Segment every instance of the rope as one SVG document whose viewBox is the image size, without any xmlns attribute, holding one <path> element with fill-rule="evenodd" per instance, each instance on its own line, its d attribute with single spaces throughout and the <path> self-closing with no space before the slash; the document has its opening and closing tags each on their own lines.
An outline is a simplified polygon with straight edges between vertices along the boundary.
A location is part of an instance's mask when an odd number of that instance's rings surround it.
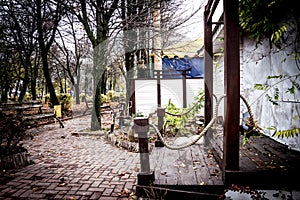
<svg viewBox="0 0 300 200">
<path fill-rule="evenodd" d="M 218 108 L 221 101 L 225 96 L 226 95 L 222 95 L 218 100 L 216 104 L 215 111 L 213 117 L 206 127 L 202 130 L 202 131 L 198 136 L 198 137 L 194 139 L 191 143 L 183 145 L 177 146 L 173 146 L 168 144 L 163 137 L 157 127 L 153 124 L 148 124 L 154 129 L 161 140 L 166 147 L 172 150 L 178 150 L 189 147 L 189 146 L 193 145 L 197 142 L 198 142 L 200 138 L 204 136 L 206 131 L 212 126 L 214 122 L 217 117 L 218 112 Z"/>
<path fill-rule="evenodd" d="M 208 129 L 211 128 L 217 118 L 219 105 L 221 101 L 226 95 L 221 96 L 218 100 L 214 94 L 214 96 L 216 100 L 216 104 L 213 117 L 211 120 L 198 136 L 198 137 L 194 139 L 191 143 L 178 146 L 173 146 L 168 144 L 163 137 L 157 127 L 153 124 L 149 124 L 156 132 L 159 137 L 163 143 L 166 147 L 172 150 L 178 150 L 189 147 L 189 146 L 193 145 L 199 141 L 201 137 L 203 137 Z M 250 134 L 252 132 L 256 132 L 261 133 L 262 128 L 258 126 L 259 125 L 255 122 L 251 108 L 249 104 L 246 100 L 241 94 L 240 97 L 242 99 L 246 106 L 248 110 L 250 116 L 247 121 L 246 123 L 249 128 L 249 131 L 247 131 L 246 136 Z"/>
<path fill-rule="evenodd" d="M 165 113 L 171 115 L 172 116 L 183 117 L 181 116 L 186 115 L 194 109 L 198 104 L 204 96 L 204 95 L 205 94 L 201 95 L 199 99 L 194 103 L 193 104 L 193 105 L 190 109 L 183 113 L 178 114 L 174 114 L 166 111 Z"/>
<path fill-rule="evenodd" d="M 251 109 L 250 105 L 245 98 L 241 94 L 240 97 L 242 99 L 246 106 L 249 113 L 249 117 L 245 122 L 246 124 L 249 128 L 250 129 L 246 131 L 245 136 L 247 138 L 251 136 L 252 134 L 255 135 L 256 133 L 261 134 L 262 134 L 262 129 L 254 119 L 254 116 Z"/>
</svg>

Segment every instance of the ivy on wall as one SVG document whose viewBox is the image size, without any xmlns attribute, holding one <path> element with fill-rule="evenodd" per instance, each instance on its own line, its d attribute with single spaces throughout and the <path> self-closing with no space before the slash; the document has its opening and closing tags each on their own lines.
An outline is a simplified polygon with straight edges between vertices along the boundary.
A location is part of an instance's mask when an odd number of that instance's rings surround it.
<svg viewBox="0 0 300 200">
<path fill-rule="evenodd" d="M 300 10 L 297 0 L 239 0 L 239 16 L 240 30 L 242 35 L 247 35 L 256 40 L 258 46 L 261 42 L 266 39 L 270 42 L 270 47 L 277 47 L 273 50 L 284 50 L 285 47 L 292 47 L 292 52 L 287 53 L 286 56 L 291 56 L 295 61 L 295 66 L 298 68 L 299 72 L 291 75 L 283 74 L 277 74 L 266 77 L 266 83 L 264 84 L 258 83 L 254 85 L 254 89 L 263 90 L 266 97 L 273 105 L 279 105 L 278 102 L 280 100 L 278 83 L 289 80 L 291 86 L 284 92 L 292 95 L 300 91 L 300 83 L 299 81 L 300 75 Z M 279 130 L 274 126 L 277 129 L 273 135 L 275 137 L 294 137 L 299 135 L 299 128 L 292 127 L 288 130 Z M 275 80 L 272 85 L 268 84 L 268 80 L 271 80 Z M 272 90 L 272 95 L 265 93 L 269 90 Z M 286 62 L 286 58 L 282 58 L 282 62 Z"/>
<path fill-rule="evenodd" d="M 296 0 L 240 0 L 239 10 L 240 22 L 241 34 L 249 34 L 251 37 L 256 39 L 259 44 L 263 39 L 268 38 L 274 44 L 279 47 L 286 41 L 285 34 L 290 26 L 292 24 L 287 24 L 289 23 L 293 23 L 295 28 L 291 31 L 297 31 L 297 41 L 299 41 L 300 14 L 299 12 L 300 10 L 297 4 Z M 282 23 L 282 19 L 288 19 L 286 23 Z"/>
</svg>

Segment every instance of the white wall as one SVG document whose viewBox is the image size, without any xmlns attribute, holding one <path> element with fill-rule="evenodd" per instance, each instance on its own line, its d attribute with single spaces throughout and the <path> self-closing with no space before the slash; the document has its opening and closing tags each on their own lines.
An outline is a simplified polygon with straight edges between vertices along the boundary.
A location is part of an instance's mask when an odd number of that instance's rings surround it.
<svg viewBox="0 0 300 200">
<path fill-rule="evenodd" d="M 135 80 L 135 91 L 136 113 L 142 112 L 146 117 L 150 113 L 156 112 L 157 106 L 157 80 Z M 169 99 L 178 107 L 183 107 L 183 86 L 182 79 L 162 79 L 161 82 L 161 106 L 164 107 L 168 104 Z M 187 105 L 194 103 L 194 97 L 198 94 L 199 90 L 204 90 L 204 79 L 186 79 L 187 97 Z"/>
<path fill-rule="evenodd" d="M 289 87 L 291 87 L 291 80 L 287 80 L 280 82 L 280 79 L 271 79 L 267 80 L 267 76 L 273 76 L 283 74 L 290 76 L 300 73 L 300 72 L 293 57 L 289 54 L 293 51 L 292 47 L 287 47 L 280 51 L 274 47 L 270 48 L 268 41 L 264 41 L 263 44 L 256 48 L 256 42 L 248 38 L 244 38 L 242 41 L 241 61 L 242 67 L 241 82 L 243 86 L 241 89 L 241 93 L 246 97 L 251 104 L 252 110 L 254 113 L 255 117 L 264 128 L 267 135 L 271 135 L 275 132 L 266 130 L 269 127 L 275 126 L 279 130 L 287 130 L 296 128 L 300 129 L 300 94 L 299 90 L 293 95 L 286 92 Z M 279 90 L 279 101 L 277 106 L 268 101 L 266 94 L 269 94 L 272 98 L 274 95 L 274 90 L 263 91 L 255 90 L 253 85 L 256 84 L 264 84 L 266 83 L 270 85 L 276 84 Z M 288 144 L 291 148 L 300 150 L 300 137 L 295 137 L 293 138 L 274 138 L 279 141 Z M 300 78 L 295 80 L 300 84 Z"/>
</svg>

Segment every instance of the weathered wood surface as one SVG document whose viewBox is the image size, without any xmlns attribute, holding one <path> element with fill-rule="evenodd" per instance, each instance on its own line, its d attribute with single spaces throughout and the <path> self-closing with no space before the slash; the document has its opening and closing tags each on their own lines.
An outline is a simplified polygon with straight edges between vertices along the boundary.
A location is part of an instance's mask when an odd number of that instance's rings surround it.
<svg viewBox="0 0 300 200">
<path fill-rule="evenodd" d="M 244 147 L 241 142 L 239 161 L 239 170 L 230 170 L 222 171 L 223 146 L 222 133 L 210 139 L 210 143 L 206 150 L 204 145 L 194 145 L 188 148 L 180 150 L 171 150 L 165 147 L 154 148 L 150 155 L 150 167 L 155 173 L 155 180 L 154 185 L 160 187 L 179 186 L 188 190 L 192 190 L 191 188 L 202 186 L 224 186 L 234 184 L 246 186 L 251 186 L 252 188 L 271 189 L 281 189 L 285 187 L 293 189 L 300 189 L 300 185 L 291 180 L 300 180 L 300 152 L 289 149 L 286 145 L 282 144 L 267 136 L 261 137 L 252 137 Z M 225 172 L 225 181 L 221 179 Z"/>
<path fill-rule="evenodd" d="M 181 185 L 190 186 L 211 185 L 222 185 L 222 176 L 221 171 L 218 165 L 209 150 L 205 149 L 204 145 L 193 145 L 193 146 L 180 150 L 171 150 L 165 147 L 154 148 L 150 155 L 150 165 L 151 169 L 155 172 L 155 185 L 174 185 L 172 186 Z"/>
<path fill-rule="evenodd" d="M 225 184 L 235 183 L 235 184 L 251 186 L 259 188 L 281 188 L 286 187 L 300 189 L 300 185 L 294 184 L 292 180 L 299 180 L 300 176 L 300 152 L 288 148 L 288 146 L 278 142 L 268 136 L 258 137 L 252 137 L 245 146 L 241 145 L 239 157 L 239 170 L 225 171 L 226 175 Z M 222 167 L 223 144 L 222 135 L 220 135 L 210 140 L 212 151 L 219 165 Z"/>
</svg>

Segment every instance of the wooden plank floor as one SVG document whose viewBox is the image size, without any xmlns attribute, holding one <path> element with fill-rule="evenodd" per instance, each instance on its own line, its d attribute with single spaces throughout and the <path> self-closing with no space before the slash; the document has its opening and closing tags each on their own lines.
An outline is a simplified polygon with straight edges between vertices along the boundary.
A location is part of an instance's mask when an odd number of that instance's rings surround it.
<svg viewBox="0 0 300 200">
<path fill-rule="evenodd" d="M 240 170 L 222 172 L 222 152 L 223 147 L 222 136 L 220 135 L 210 140 L 210 144 L 206 147 L 203 145 L 196 145 L 180 150 L 171 150 L 165 147 L 157 147 L 153 149 L 150 155 L 150 167 L 154 172 L 155 176 L 154 187 L 163 188 L 170 188 L 176 190 L 175 194 L 178 195 L 178 190 L 204 192 L 208 193 L 212 191 L 222 191 L 232 184 L 243 186 L 249 186 L 254 189 L 283 189 L 285 188 L 299 190 L 300 184 L 295 184 L 300 178 L 300 152 L 288 148 L 284 145 L 268 137 L 254 137 L 244 146 L 241 145 L 240 152 Z M 226 175 L 226 182 L 222 182 L 222 173 Z"/>
<path fill-rule="evenodd" d="M 155 174 L 155 184 L 158 185 L 219 185 L 223 184 L 222 180 L 222 173 L 211 152 L 202 145 L 193 145 L 193 146 L 180 150 L 171 150 L 165 147 L 158 148 L 154 148 L 150 155 L 150 166 L 153 170 Z"/>
<path fill-rule="evenodd" d="M 278 189 L 287 188 L 299 190 L 300 188 L 300 184 L 294 184 L 294 182 L 300 179 L 300 152 L 295 150 L 289 149 L 287 145 L 282 144 L 267 136 L 260 137 L 256 136 L 251 138 L 245 146 L 241 145 L 240 150 L 240 159 L 239 163 L 240 169 L 237 171 L 228 171 L 224 172 L 226 177 L 225 185 L 233 183 L 238 185 L 251 186 L 255 188 L 270 189 Z M 222 167 L 223 143 L 222 137 L 220 134 L 219 136 L 210 141 L 214 156 L 218 164 Z"/>
</svg>

